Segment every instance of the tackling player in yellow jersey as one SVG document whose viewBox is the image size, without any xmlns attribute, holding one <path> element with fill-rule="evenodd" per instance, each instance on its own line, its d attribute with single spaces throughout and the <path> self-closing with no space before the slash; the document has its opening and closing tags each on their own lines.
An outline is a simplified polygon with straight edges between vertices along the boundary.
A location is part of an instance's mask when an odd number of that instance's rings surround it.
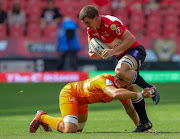
<svg viewBox="0 0 180 139">
<path fill-rule="evenodd" d="M 137 99 L 153 97 L 154 87 L 150 88 L 146 88 L 141 91 L 143 92 L 133 92 L 126 89 L 131 89 L 131 85 L 129 82 L 122 80 L 115 76 L 110 74 L 100 74 L 102 75 L 95 76 L 86 80 L 78 82 L 70 83 L 68 84 L 61 90 L 59 98 L 59 104 L 62 117 L 57 118 L 49 116 L 45 112 L 41 111 L 41 110 L 37 112 L 35 117 L 31 123 L 30 122 L 29 131 L 34 134 L 41 124 L 45 131 L 52 131 L 50 126 L 60 132 L 67 133 L 75 133 L 79 131 L 81 132 L 83 129 L 87 120 L 88 112 L 88 104 L 103 102 L 110 102 L 116 99 L 120 100 L 126 112 L 135 124 L 136 126 L 139 122 L 138 117 L 134 108 L 129 100 L 130 99 Z M 149 125 L 143 130 L 145 131 L 151 128 L 153 126 Z"/>
</svg>

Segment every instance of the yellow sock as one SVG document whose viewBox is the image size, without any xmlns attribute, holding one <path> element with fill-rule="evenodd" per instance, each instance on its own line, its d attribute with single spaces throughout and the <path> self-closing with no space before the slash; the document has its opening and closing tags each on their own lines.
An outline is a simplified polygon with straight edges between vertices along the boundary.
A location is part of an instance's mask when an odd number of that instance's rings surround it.
<svg viewBox="0 0 180 139">
<path fill-rule="evenodd" d="M 58 131 L 57 126 L 57 124 L 63 121 L 63 118 L 61 117 L 52 117 L 46 114 L 42 115 L 41 118 L 42 122 L 48 124 L 49 125 Z"/>
</svg>

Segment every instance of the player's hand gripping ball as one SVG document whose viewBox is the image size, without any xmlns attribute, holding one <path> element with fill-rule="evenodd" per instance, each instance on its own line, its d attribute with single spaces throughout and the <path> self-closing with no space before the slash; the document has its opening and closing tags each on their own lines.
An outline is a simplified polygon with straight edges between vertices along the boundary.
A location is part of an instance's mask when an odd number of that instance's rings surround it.
<svg viewBox="0 0 180 139">
<path fill-rule="evenodd" d="M 106 49 L 110 49 L 110 47 L 104 43 L 100 41 L 100 40 L 96 38 L 92 38 L 90 42 L 90 46 L 92 50 L 96 51 L 99 56 L 101 57 L 103 56 L 101 56 L 102 54 L 101 50 Z"/>
</svg>

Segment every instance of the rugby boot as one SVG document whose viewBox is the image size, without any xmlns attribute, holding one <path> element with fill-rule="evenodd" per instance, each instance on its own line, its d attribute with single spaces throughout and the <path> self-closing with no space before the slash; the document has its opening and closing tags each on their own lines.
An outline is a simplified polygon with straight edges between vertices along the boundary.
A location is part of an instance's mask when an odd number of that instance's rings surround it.
<svg viewBox="0 0 180 139">
<path fill-rule="evenodd" d="M 36 131 L 42 123 L 41 119 L 41 115 L 45 114 L 47 114 L 43 112 L 45 111 L 40 110 L 38 111 L 37 112 L 33 120 L 30 124 L 29 127 L 29 132 L 31 133 L 35 133 Z M 49 129 L 46 125 L 45 127 L 43 123 L 43 126 L 42 126 L 44 130 L 45 132 L 45 130 L 49 130 Z"/>
<path fill-rule="evenodd" d="M 45 132 L 46 131 L 52 131 L 51 127 L 47 124 L 45 124 L 42 122 L 41 121 L 41 125 Z"/>
<path fill-rule="evenodd" d="M 152 99 L 155 105 L 159 103 L 160 99 L 160 96 L 157 90 L 158 89 L 154 89 L 154 95 L 156 96 L 152 97 Z"/>
<path fill-rule="evenodd" d="M 152 128 L 152 124 L 149 120 L 148 123 L 145 124 L 139 123 L 136 128 L 133 132 L 142 132 L 147 131 Z"/>
</svg>

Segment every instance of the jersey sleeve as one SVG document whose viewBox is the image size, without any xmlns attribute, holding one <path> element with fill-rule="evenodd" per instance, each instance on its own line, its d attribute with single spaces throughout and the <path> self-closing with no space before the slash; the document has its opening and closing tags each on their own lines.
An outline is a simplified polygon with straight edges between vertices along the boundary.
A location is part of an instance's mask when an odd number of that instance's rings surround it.
<svg viewBox="0 0 180 139">
<path fill-rule="evenodd" d="M 110 86 L 114 86 L 113 80 L 115 79 L 111 77 L 111 76 L 109 77 L 105 77 L 107 78 L 103 77 L 98 80 L 98 82 L 100 87 L 103 91 L 106 87 Z M 125 99 L 127 100 L 118 100 L 123 104 L 124 104 L 130 101 L 130 99 Z"/>
<path fill-rule="evenodd" d="M 103 90 L 107 87 L 110 86 L 114 86 L 113 80 L 112 79 L 114 78 L 108 77 L 102 77 L 98 79 L 98 83 L 101 89 Z"/>
<path fill-rule="evenodd" d="M 109 30 L 110 34 L 111 34 L 116 38 L 121 39 L 122 36 L 127 28 L 120 20 L 118 21 L 116 21 L 112 22 L 109 28 Z"/>
<path fill-rule="evenodd" d="M 125 104 L 131 100 L 129 99 L 125 99 L 127 100 L 118 100 L 123 104 Z"/>
</svg>

